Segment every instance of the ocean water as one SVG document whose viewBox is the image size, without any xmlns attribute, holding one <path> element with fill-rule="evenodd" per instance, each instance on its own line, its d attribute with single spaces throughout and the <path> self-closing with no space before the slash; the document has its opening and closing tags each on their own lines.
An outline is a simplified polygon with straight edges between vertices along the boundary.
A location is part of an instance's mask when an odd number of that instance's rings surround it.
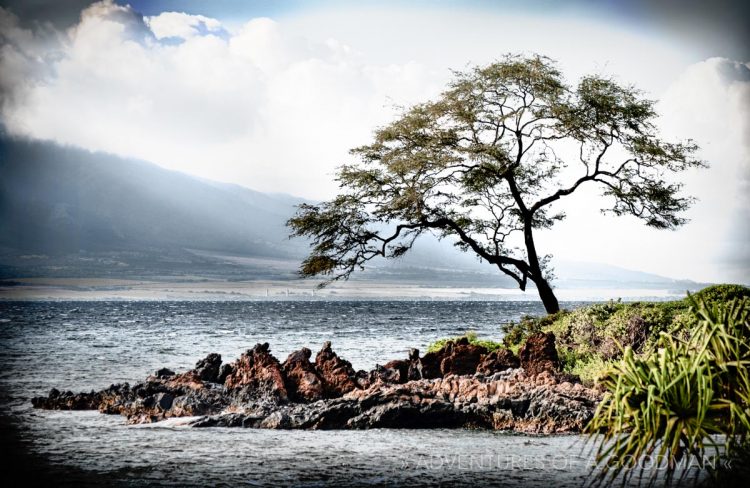
<svg viewBox="0 0 750 488">
<path fill-rule="evenodd" d="M 474 430 L 276 431 L 243 429 L 192 429 L 170 423 L 127 427 L 122 417 L 101 415 L 97 412 L 56 412 L 31 409 L 30 397 L 46 394 L 51 387 L 81 391 L 104 388 L 113 382 L 138 382 L 160 367 L 184 371 L 210 352 L 219 352 L 227 362 L 258 342 L 269 342 L 278 359 L 305 345 L 315 354 L 325 340 L 331 340 L 335 351 L 359 369 L 368 369 L 392 359 L 405 358 L 411 346 L 423 351 L 431 341 L 471 330 L 483 338 L 501 339 L 500 325 L 529 314 L 543 314 L 540 302 L 500 301 L 367 301 L 147 302 L 117 301 L 113 302 L 0 302 L 0 412 L 12 425 L 10 432 L 36 462 L 55 473 L 55 481 L 75 485 L 104 483 L 131 486 L 345 486 L 472 486 L 544 486 L 553 481 L 559 487 L 581 486 L 588 474 L 591 458 L 580 436 L 535 437 Z"/>
</svg>

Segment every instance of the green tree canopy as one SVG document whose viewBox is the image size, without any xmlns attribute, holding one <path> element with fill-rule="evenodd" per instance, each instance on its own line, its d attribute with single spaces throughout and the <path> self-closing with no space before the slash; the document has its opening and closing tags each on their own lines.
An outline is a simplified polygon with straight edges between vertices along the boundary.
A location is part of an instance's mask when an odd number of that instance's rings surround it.
<svg viewBox="0 0 750 488">
<path fill-rule="evenodd" d="M 667 180 L 668 174 L 704 165 L 692 156 L 697 148 L 692 142 L 674 143 L 660 139 L 655 122 L 654 104 L 634 88 L 600 76 L 584 76 L 576 86 L 568 86 L 553 61 L 545 57 L 509 55 L 499 62 L 459 73 L 436 100 L 411 107 L 392 123 L 375 131 L 373 143 L 350 151 L 359 161 L 340 167 L 337 178 L 342 192 L 332 200 L 318 205 L 303 204 L 289 221 L 293 236 L 311 237 L 313 250 L 300 269 L 303 276 L 326 275 L 331 280 L 345 278 L 375 257 L 396 258 L 408 251 L 419 236 L 427 232 L 454 240 L 461 249 L 472 252 L 517 282 L 523 291 L 530 281 L 535 285 L 548 313 L 560 308 L 549 283 L 548 257 L 539 254 L 534 241 L 534 230 L 549 228 L 565 215 L 551 210 L 551 204 L 575 192 L 582 185 L 598 185 L 602 191 L 603 211 L 619 215 L 633 215 L 654 228 L 673 229 L 686 221 L 678 214 L 689 206 L 692 199 L 680 194 L 681 184 Z"/>
</svg>

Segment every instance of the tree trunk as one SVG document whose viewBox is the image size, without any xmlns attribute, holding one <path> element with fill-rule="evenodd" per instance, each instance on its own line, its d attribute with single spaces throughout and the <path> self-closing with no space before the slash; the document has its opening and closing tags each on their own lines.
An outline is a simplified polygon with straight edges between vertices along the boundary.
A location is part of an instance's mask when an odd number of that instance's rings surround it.
<svg viewBox="0 0 750 488">
<path fill-rule="evenodd" d="M 524 224 L 524 238 L 527 250 L 527 254 L 532 280 L 535 284 L 546 311 L 549 314 L 555 313 L 560 310 L 558 302 L 550 285 L 543 275 L 540 264 L 533 237 L 532 220 L 532 216 L 526 216 Z"/>
<path fill-rule="evenodd" d="M 550 314 L 558 312 L 560 310 L 558 301 L 551 287 L 547 281 L 543 278 L 536 282 L 535 282 L 538 292 L 547 313 Z"/>
</svg>

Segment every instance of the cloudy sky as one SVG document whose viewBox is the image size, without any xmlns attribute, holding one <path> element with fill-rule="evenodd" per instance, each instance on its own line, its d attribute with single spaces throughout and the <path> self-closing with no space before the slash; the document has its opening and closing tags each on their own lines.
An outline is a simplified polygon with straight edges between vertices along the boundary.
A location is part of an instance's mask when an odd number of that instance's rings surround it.
<svg viewBox="0 0 750 488">
<path fill-rule="evenodd" d="M 682 278 L 710 281 L 750 281 L 750 43 L 744 22 L 750 15 L 743 2 L 666 1 L 495 1 L 325 1 L 212 1 L 57 2 L 48 0 L 0 1 L 0 118 L 7 134 L 35 138 L 138 158 L 202 177 L 241 184 L 262 191 L 287 193 L 314 199 L 330 198 L 337 189 L 331 178 L 336 167 L 349 160 L 348 149 L 368 141 L 374 128 L 392 119 L 397 108 L 434 97 L 451 77 L 451 70 L 493 61 L 507 52 L 544 54 L 557 60 L 569 81 L 588 73 L 612 75 L 622 82 L 635 84 L 659 102 L 661 131 L 671 139 L 695 138 L 711 168 L 685 175 L 686 191 L 700 199 L 687 215 L 692 221 L 679 231 L 653 231 L 631 219 L 600 216 L 595 193 L 582 194 L 568 203 L 567 220 L 542 236 L 540 245 L 559 258 L 602 262 Z"/>
</svg>

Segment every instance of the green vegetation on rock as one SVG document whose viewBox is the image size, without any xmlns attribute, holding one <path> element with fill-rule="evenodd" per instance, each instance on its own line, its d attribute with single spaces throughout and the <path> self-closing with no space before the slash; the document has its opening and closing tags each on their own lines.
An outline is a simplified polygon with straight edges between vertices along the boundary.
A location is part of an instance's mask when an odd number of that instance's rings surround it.
<svg viewBox="0 0 750 488">
<path fill-rule="evenodd" d="M 578 376 L 585 385 L 596 385 L 605 391 L 605 396 L 587 430 L 596 445 L 597 470 L 592 473 L 596 481 L 606 485 L 619 479 L 624 482 L 637 473 L 644 474 L 643 463 L 654 468 L 649 474 L 669 483 L 681 480 L 680 461 L 712 470 L 714 486 L 734 486 L 738 477 L 746 487 L 750 455 L 750 288 L 739 285 L 714 285 L 677 301 L 624 303 L 620 301 L 595 304 L 570 311 L 564 310 L 540 318 L 528 317 L 504 327 L 503 343 L 480 339 L 471 331 L 464 336 L 473 344 L 481 345 L 490 350 L 506 348 L 516 353 L 529 336 L 538 332 L 554 332 L 562 371 Z M 458 338 L 441 339 L 429 345 L 428 352 L 436 351 Z"/>
<path fill-rule="evenodd" d="M 490 352 L 504 347 L 502 343 L 487 340 L 479 339 L 475 331 L 468 331 L 462 336 L 451 338 L 446 338 L 440 339 L 428 345 L 427 352 L 436 352 L 443 348 L 450 342 L 454 342 L 464 337 L 467 339 L 470 344 L 484 347 Z"/>
<path fill-rule="evenodd" d="M 598 444 L 596 459 L 600 469 L 596 475 L 598 481 L 611 482 L 622 475 L 624 482 L 636 473 L 644 474 L 641 463 L 648 457 L 651 477 L 663 476 L 667 482 L 681 480 L 680 462 L 690 462 L 702 468 L 711 468 L 710 456 L 715 460 L 747 457 L 750 428 L 750 301 L 747 287 L 713 287 L 687 299 L 692 326 L 681 337 L 661 332 L 655 342 L 654 353 L 636 355 L 632 346 L 625 347 L 622 360 L 613 365 L 601 384 L 606 390 L 605 396 L 587 430 Z"/>
<path fill-rule="evenodd" d="M 638 302 L 628 303 L 612 301 L 588 306 L 570 311 L 565 310 L 539 318 L 525 316 L 519 323 L 512 323 L 503 327 L 504 335 L 503 344 L 511 350 L 516 350 L 530 334 L 537 332 L 553 332 L 556 337 L 558 351 L 565 372 L 578 375 L 585 384 L 595 383 L 618 360 L 622 358 L 624 348 L 630 347 L 635 354 L 647 355 L 655 351 L 661 334 L 665 333 L 676 338 L 686 338 L 689 331 L 698 324 L 698 318 L 691 310 L 691 298 L 665 302 Z M 692 296 L 708 306 L 725 303 L 735 299 L 750 298 L 750 288 L 739 285 L 716 285 L 705 288 Z"/>
</svg>

